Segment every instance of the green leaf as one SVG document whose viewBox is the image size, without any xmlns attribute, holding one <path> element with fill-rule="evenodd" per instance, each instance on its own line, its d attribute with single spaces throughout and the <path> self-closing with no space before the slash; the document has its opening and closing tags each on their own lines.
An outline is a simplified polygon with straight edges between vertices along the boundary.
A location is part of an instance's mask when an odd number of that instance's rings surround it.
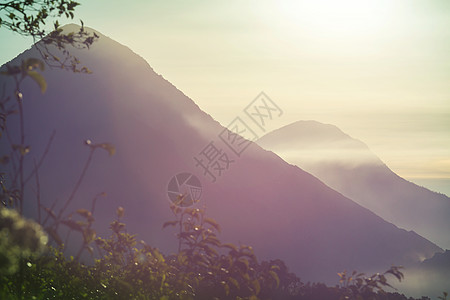
<svg viewBox="0 0 450 300">
<path fill-rule="evenodd" d="M 45 67 L 44 62 L 38 59 L 34 58 L 30 58 L 26 60 L 25 60 L 23 64 L 24 68 L 25 69 L 30 71 L 36 68 L 38 68 L 42 71 L 44 71 Z"/>
<path fill-rule="evenodd" d="M 243 272 L 247 272 L 249 268 L 249 264 L 248 260 L 241 258 L 239 258 L 235 263 Z"/>
<path fill-rule="evenodd" d="M 38 84 L 40 88 L 42 93 L 46 93 L 45 92 L 47 88 L 47 84 L 43 76 L 37 72 L 35 71 L 27 71 L 28 76 L 29 76 Z"/>
<path fill-rule="evenodd" d="M 238 252 L 238 249 L 234 244 L 228 243 L 224 244 L 222 244 L 222 247 L 228 248 L 235 251 L 236 252 Z"/>
<path fill-rule="evenodd" d="M 3 70 L 0 74 L 4 75 L 8 75 L 8 76 L 12 75 L 16 75 L 21 73 L 22 72 L 20 67 L 18 66 L 11 66 L 7 64 L 6 66 L 7 70 L 5 73 Z"/>
<path fill-rule="evenodd" d="M 50 216 L 54 219 L 56 220 L 57 217 L 56 216 L 54 212 L 50 209 L 42 205 L 41 206 L 49 215 Z"/>
<path fill-rule="evenodd" d="M 164 223 L 162 227 L 163 228 L 167 227 L 168 226 L 174 226 L 180 222 L 178 221 L 174 220 L 176 221 L 169 221 Z"/>
<path fill-rule="evenodd" d="M 62 246 L 63 244 L 62 240 L 59 235 L 54 228 L 49 227 L 47 228 L 46 229 L 47 232 L 59 246 Z"/>
<path fill-rule="evenodd" d="M 90 219 L 92 218 L 92 213 L 86 209 L 78 209 L 76 212 L 80 215 L 84 217 L 89 220 Z"/>
<path fill-rule="evenodd" d="M 214 220 L 211 218 L 206 218 L 205 217 L 204 222 L 209 224 L 215 228 L 219 233 L 220 231 L 220 227 L 218 223 Z"/>
<path fill-rule="evenodd" d="M 74 230 L 82 232 L 83 230 L 82 226 L 79 223 L 69 219 L 70 220 L 61 220 L 61 223 L 65 225 Z"/>
<path fill-rule="evenodd" d="M 6 165 L 4 164 L 6 164 L 10 161 L 10 157 L 7 155 L 3 155 L 5 156 L 0 157 L 0 164 Z M 1 131 L 0 133 L 0 138 L 1 136 Z"/>
<path fill-rule="evenodd" d="M 205 239 L 205 242 L 213 245 L 219 247 L 220 245 L 220 241 L 214 236 L 209 236 L 209 237 Z"/>
<path fill-rule="evenodd" d="M 236 288 L 236 289 L 240 289 L 240 286 L 237 280 L 232 277 L 230 277 L 229 276 L 228 281 L 233 284 Z"/>
<path fill-rule="evenodd" d="M 252 281 L 253 289 L 254 290 L 256 295 L 258 295 L 260 293 L 261 289 L 261 287 L 259 281 L 256 279 Z"/>
<path fill-rule="evenodd" d="M 271 270 L 280 270 L 280 266 L 276 265 L 272 265 L 271 268 Z"/>
<path fill-rule="evenodd" d="M 116 211 L 116 213 L 118 217 L 118 218 L 122 218 L 124 215 L 124 208 L 120 206 L 119 206 Z"/>
<path fill-rule="evenodd" d="M 86 67 L 82 67 L 80 71 L 82 73 L 88 74 L 92 74 L 92 71 L 90 70 Z"/>
<path fill-rule="evenodd" d="M 30 146 L 23 147 L 21 146 L 19 150 L 20 150 L 21 155 L 23 156 L 29 153 L 30 151 Z"/>
<path fill-rule="evenodd" d="M 225 294 L 228 296 L 230 292 L 230 288 L 228 284 L 224 281 L 222 281 L 221 284 L 223 287 L 225 291 Z"/>
<path fill-rule="evenodd" d="M 91 255 L 95 254 L 94 253 L 94 251 L 92 247 L 90 246 L 86 246 L 86 248 Z"/>
<path fill-rule="evenodd" d="M 218 252 L 214 249 L 206 245 L 202 245 L 204 246 L 202 247 L 208 255 L 210 257 L 218 256 Z"/>
<path fill-rule="evenodd" d="M 94 229 L 90 228 L 89 228 L 84 231 L 83 232 L 83 237 L 86 243 L 88 244 L 94 240 L 95 240 L 96 236 L 96 231 Z"/>
<path fill-rule="evenodd" d="M 101 148 L 106 150 L 109 154 L 111 156 L 115 154 L 116 150 L 114 146 L 115 145 L 113 145 L 109 143 L 103 143 L 99 145 Z"/>
<path fill-rule="evenodd" d="M 271 277 L 275 280 L 277 285 L 276 284 L 277 288 L 278 288 L 280 284 L 280 280 L 279 277 L 276 272 L 272 271 L 270 271 L 268 272 Z"/>
</svg>

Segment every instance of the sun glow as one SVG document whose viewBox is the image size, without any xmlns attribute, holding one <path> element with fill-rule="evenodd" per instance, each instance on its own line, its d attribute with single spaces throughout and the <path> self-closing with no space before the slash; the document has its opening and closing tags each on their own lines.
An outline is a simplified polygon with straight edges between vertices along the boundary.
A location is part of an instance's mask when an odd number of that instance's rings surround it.
<svg viewBox="0 0 450 300">
<path fill-rule="evenodd" d="M 373 1 L 351 0 L 343 0 L 339 1 L 331 0 L 322 0 L 306 1 L 286 0 L 277 2 L 277 9 L 287 26 L 293 29 L 301 29 L 306 30 L 314 35 L 328 38 L 337 37 L 371 35 L 387 30 L 392 23 L 392 12 L 394 9 L 394 5 L 393 1 L 383 0 Z"/>
</svg>

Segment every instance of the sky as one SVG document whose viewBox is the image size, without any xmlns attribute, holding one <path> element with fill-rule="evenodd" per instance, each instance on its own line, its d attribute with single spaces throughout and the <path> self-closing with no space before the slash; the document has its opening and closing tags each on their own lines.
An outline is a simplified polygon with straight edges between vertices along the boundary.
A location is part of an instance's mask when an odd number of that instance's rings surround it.
<svg viewBox="0 0 450 300">
<path fill-rule="evenodd" d="M 352 0 L 286 0 L 282 1 L 270 0 L 251 1 L 241 0 L 158 1 L 136 0 L 126 2 L 113 0 L 86 1 L 76 10 L 74 23 L 82 19 L 86 26 L 93 28 L 127 46 L 142 57 L 160 74 L 193 100 L 205 111 L 226 126 L 263 90 L 283 110 L 284 114 L 269 124 L 268 129 L 275 129 L 298 120 L 314 120 L 335 125 L 353 137 L 361 140 L 393 170 L 402 177 L 443 193 L 450 194 L 450 2 L 443 0 L 376 0 L 372 1 Z M 0 28 L 0 64 L 5 63 L 30 46 L 31 40 L 10 33 Z"/>
</svg>

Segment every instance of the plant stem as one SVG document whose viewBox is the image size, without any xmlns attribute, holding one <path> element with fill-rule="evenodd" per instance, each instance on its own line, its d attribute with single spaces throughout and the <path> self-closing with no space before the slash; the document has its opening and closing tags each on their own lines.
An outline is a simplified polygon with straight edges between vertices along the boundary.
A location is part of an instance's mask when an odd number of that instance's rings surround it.
<svg viewBox="0 0 450 300">
<path fill-rule="evenodd" d="M 67 200 L 65 204 L 58 214 L 57 220 L 59 220 L 63 213 L 67 208 L 72 201 L 82 182 L 84 178 L 88 168 L 91 162 L 95 148 L 92 148 L 91 147 L 89 156 L 87 160 L 80 176 L 70 196 Z"/>
<path fill-rule="evenodd" d="M 16 93 L 15 93 L 19 108 L 20 135 L 20 139 L 19 160 L 19 184 L 20 188 L 19 190 L 20 194 L 19 203 L 19 211 L 20 215 L 23 215 L 24 185 L 24 158 L 25 136 L 23 108 L 23 103 L 22 95 L 19 90 L 20 82 L 16 80 Z"/>
<path fill-rule="evenodd" d="M 36 163 L 34 169 L 28 176 L 25 180 L 25 186 L 27 183 L 38 170 L 42 164 L 49 151 L 51 145 L 56 133 L 56 131 L 54 130 L 47 144 L 43 154 L 40 159 L 36 166 Z"/>
<path fill-rule="evenodd" d="M 35 159 L 34 163 L 36 172 L 35 171 L 36 177 L 35 175 L 36 181 L 36 186 L 37 192 L 36 190 L 37 196 L 37 201 L 38 219 L 38 223 L 41 224 L 41 206 L 40 189 L 40 184 L 39 179 L 38 168 Z"/>
</svg>

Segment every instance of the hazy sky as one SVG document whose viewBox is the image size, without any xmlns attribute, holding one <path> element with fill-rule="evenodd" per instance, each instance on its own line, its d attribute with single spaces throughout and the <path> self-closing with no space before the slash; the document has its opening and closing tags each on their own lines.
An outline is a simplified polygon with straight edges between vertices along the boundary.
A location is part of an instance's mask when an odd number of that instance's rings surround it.
<svg viewBox="0 0 450 300">
<path fill-rule="evenodd" d="M 97 0 L 81 2 L 76 21 L 81 18 L 85 24 L 126 45 L 147 60 L 150 65 L 222 124 L 227 125 L 261 91 L 265 91 L 284 111 L 283 116 L 271 123 L 269 128 L 274 129 L 301 119 L 311 119 L 336 125 L 349 134 L 363 141 L 398 174 L 421 183 L 440 182 L 441 191 L 450 192 L 450 1 L 416 0 L 375 0 L 247 1 L 240 0 L 218 1 L 153 1 L 135 0 L 127 1 Z M 28 47 L 31 41 L 11 34 L 0 28 L 0 64 L 4 63 Z"/>
</svg>

